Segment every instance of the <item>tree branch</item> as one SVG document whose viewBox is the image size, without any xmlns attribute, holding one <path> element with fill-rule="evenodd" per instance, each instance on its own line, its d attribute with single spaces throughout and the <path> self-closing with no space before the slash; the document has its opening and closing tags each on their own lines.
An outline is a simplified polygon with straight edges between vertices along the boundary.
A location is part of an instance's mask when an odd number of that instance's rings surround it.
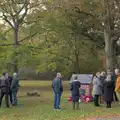
<svg viewBox="0 0 120 120">
<path fill-rule="evenodd" d="M 37 32 L 35 33 L 30 36 L 28 36 L 17 42 L 20 43 L 30 38 L 35 36 L 35 35 L 39 33 L 40 32 Z M 15 44 L 11 43 L 9 44 L 1 44 L 0 46 L 6 47 L 4 46 L 11 46 Z"/>
<path fill-rule="evenodd" d="M 66 56 L 60 55 L 62 57 L 66 59 L 70 60 L 74 63 L 76 62 L 71 58 Z M 50 54 L 57 55 L 56 53 L 50 52 L 49 51 Z"/>
<path fill-rule="evenodd" d="M 25 11 L 22 16 L 18 21 L 19 25 L 21 24 L 27 14 L 28 10 L 28 6 L 29 4 L 28 0 L 26 0 L 26 3 L 24 5 Z"/>
<path fill-rule="evenodd" d="M 3 12 L 3 20 L 6 21 L 14 30 L 14 27 L 11 22 L 12 21 L 9 21 L 7 17 Z"/>
<path fill-rule="evenodd" d="M 20 14 L 21 12 L 25 7 L 27 3 L 27 0 L 26 0 L 22 7 L 21 7 L 19 11 L 16 11 L 16 15 Z"/>
</svg>

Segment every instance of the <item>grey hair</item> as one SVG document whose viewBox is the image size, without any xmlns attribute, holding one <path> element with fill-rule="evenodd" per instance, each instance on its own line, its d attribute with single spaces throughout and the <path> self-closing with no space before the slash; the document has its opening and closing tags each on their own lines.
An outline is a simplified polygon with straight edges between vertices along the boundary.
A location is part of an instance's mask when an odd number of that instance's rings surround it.
<svg viewBox="0 0 120 120">
<path fill-rule="evenodd" d="M 61 76 L 61 73 L 57 73 L 57 76 Z"/>
<path fill-rule="evenodd" d="M 115 73 L 120 73 L 120 70 L 119 69 L 115 69 Z"/>
<path fill-rule="evenodd" d="M 110 75 L 108 75 L 106 79 L 107 83 L 108 82 L 112 80 L 112 76 Z"/>
<path fill-rule="evenodd" d="M 13 73 L 13 76 L 16 77 L 17 75 L 17 73 Z"/>
<path fill-rule="evenodd" d="M 102 76 L 105 76 L 106 74 L 103 70 L 101 73 Z"/>
</svg>

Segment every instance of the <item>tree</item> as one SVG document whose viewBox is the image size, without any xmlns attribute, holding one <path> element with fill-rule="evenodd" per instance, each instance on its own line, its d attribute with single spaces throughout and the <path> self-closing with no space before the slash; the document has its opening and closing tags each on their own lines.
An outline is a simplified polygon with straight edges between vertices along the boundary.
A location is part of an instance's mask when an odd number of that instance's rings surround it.
<svg viewBox="0 0 120 120">
<path fill-rule="evenodd" d="M 76 72 L 76 73 L 91 72 L 93 69 L 97 71 L 97 66 L 99 69 L 99 60 L 97 60 L 97 57 L 96 46 L 93 42 L 86 40 L 89 38 L 85 32 L 86 29 L 84 30 L 82 29 L 86 28 L 86 24 L 88 22 L 84 20 L 87 16 L 82 17 L 84 18 L 79 19 L 79 14 L 74 11 L 67 11 L 69 12 L 62 11 L 57 9 L 54 14 L 53 16 L 48 19 L 47 24 L 45 23 L 46 30 L 44 33 L 46 41 L 45 45 L 41 46 L 42 45 L 36 47 L 33 45 L 34 50 L 35 48 L 35 54 L 36 54 L 39 62 L 35 62 L 33 63 L 38 63 L 37 68 L 38 66 L 38 71 L 41 72 L 45 70 L 61 71 L 65 73 Z M 93 66 L 96 64 L 94 63 L 98 64 L 93 68 Z M 60 19 L 62 16 L 62 20 Z M 92 65 L 92 69 L 91 67 Z"/>
<path fill-rule="evenodd" d="M 12 62 L 13 66 L 13 68 L 14 72 L 18 72 L 18 59 L 19 51 L 18 53 L 20 44 L 21 43 L 27 39 L 29 39 L 36 35 L 36 34 L 40 32 L 37 30 L 34 32 L 32 34 L 30 30 L 31 30 L 32 29 L 28 30 L 29 31 L 30 31 L 30 32 L 28 36 L 23 38 L 22 40 L 21 38 L 26 35 L 24 35 L 20 34 L 22 33 L 21 30 L 23 30 L 27 28 L 29 26 L 31 26 L 31 24 L 35 24 L 36 20 L 38 17 L 39 16 L 34 17 L 33 21 L 31 21 L 27 18 L 32 14 L 36 11 L 36 12 L 41 10 L 42 5 L 40 1 L 38 0 L 30 1 L 32 0 L 20 0 L 22 1 L 16 0 L 2 0 L 0 4 L 1 21 L 2 19 L 5 23 L 6 29 L 11 29 L 12 31 L 13 38 L 12 39 L 12 43 L 8 44 L 9 43 L 5 44 L 1 44 L 0 46 L 12 46 L 14 47 L 13 51 L 14 51 L 12 56 L 13 60 Z M 39 6 L 39 10 L 38 8 Z"/>
<path fill-rule="evenodd" d="M 19 35 L 20 26 L 22 25 L 25 18 L 28 12 L 30 2 L 29 0 L 25 0 L 21 2 L 20 2 L 16 0 L 4 0 L 0 3 L 0 7 L 1 11 L 0 9 L 2 19 L 12 28 L 13 32 L 13 40 L 14 48 L 16 49 L 18 47 L 20 41 L 18 40 L 20 40 Z M 14 72 L 18 72 L 17 59 L 16 60 L 17 53 L 15 49 L 15 51 L 13 57 L 14 58 L 13 63 L 14 68 Z"/>
<path fill-rule="evenodd" d="M 75 2 L 71 1 L 73 0 L 69 0 L 66 2 L 70 5 L 68 6 L 70 9 L 74 8 L 74 10 L 78 12 L 88 16 L 88 17 L 91 16 L 92 20 L 97 22 L 94 23 L 95 26 L 91 26 L 92 32 L 93 33 L 97 33 L 101 32 L 104 36 L 105 47 L 106 61 L 107 65 L 107 69 L 113 69 L 116 65 L 116 54 L 117 42 L 120 36 L 119 29 L 120 31 L 119 19 L 120 19 L 119 15 L 120 9 L 120 4 L 118 0 L 96 0 L 83 0 L 81 1 L 75 0 Z M 98 29 L 99 26 L 102 29 Z M 98 40 L 97 42 L 99 43 Z M 91 9 L 92 8 L 94 9 Z M 89 35 L 90 37 L 90 34 Z M 118 53 L 117 54 L 118 56 Z"/>
</svg>

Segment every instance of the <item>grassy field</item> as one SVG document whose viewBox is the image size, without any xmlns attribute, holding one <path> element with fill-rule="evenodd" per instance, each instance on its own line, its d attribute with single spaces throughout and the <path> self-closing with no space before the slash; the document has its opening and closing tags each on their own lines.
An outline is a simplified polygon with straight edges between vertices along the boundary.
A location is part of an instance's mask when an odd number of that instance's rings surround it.
<svg viewBox="0 0 120 120">
<path fill-rule="evenodd" d="M 117 104 L 119 103 L 113 104 L 113 105 L 111 109 L 106 109 L 104 104 L 103 106 L 99 108 L 95 108 L 92 103 L 87 104 L 83 103 L 80 103 L 80 110 L 72 110 L 72 104 L 67 101 L 67 98 L 70 94 L 68 85 L 69 85 L 68 81 L 63 83 L 66 88 L 64 92 L 62 97 L 61 106 L 64 109 L 61 111 L 54 111 L 53 108 L 53 93 L 51 87 L 51 83 L 50 81 L 46 82 L 32 81 L 25 82 L 27 81 L 21 81 L 20 84 L 21 87 L 20 88 L 18 96 L 19 96 L 19 103 L 20 105 L 16 107 L 12 107 L 8 109 L 6 108 L 5 107 L 4 102 L 2 108 L 0 108 L 0 120 L 84 120 L 89 117 L 93 118 L 91 120 L 95 117 L 100 116 L 104 116 L 115 115 L 120 113 L 120 105 Z M 34 90 L 40 92 L 40 97 L 30 97 L 26 96 L 26 94 L 28 91 L 32 91 Z"/>
</svg>

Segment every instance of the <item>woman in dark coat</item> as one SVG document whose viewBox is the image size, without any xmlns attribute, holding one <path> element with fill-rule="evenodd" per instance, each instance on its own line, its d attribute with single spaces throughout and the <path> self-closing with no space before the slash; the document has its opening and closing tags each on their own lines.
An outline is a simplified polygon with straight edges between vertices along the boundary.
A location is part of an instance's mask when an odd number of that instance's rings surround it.
<svg viewBox="0 0 120 120">
<path fill-rule="evenodd" d="M 112 77 L 111 75 L 108 75 L 105 81 L 104 86 L 104 99 L 106 103 L 106 107 L 109 108 L 111 108 L 111 104 L 113 100 L 114 84 L 114 80 L 113 82 Z"/>
<path fill-rule="evenodd" d="M 79 93 L 80 83 L 77 79 L 77 76 L 75 76 L 73 81 L 72 82 L 70 86 L 70 89 L 72 93 L 72 97 L 73 107 L 73 111 L 75 108 L 75 104 L 76 106 L 76 108 L 79 109 L 79 100 L 80 94 Z"/>
</svg>

